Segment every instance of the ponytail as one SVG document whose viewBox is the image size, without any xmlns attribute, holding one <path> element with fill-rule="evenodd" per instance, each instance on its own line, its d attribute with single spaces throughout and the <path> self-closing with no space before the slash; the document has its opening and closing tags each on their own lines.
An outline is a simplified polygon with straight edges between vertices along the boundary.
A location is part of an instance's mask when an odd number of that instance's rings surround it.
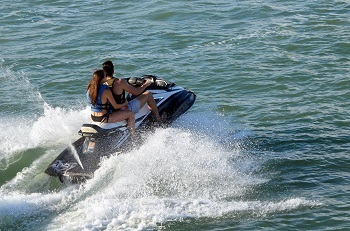
<svg viewBox="0 0 350 231">
<path fill-rule="evenodd" d="M 87 87 L 87 91 L 89 92 L 89 96 L 91 100 L 92 105 L 96 105 L 97 101 L 98 94 L 101 80 L 104 78 L 104 71 L 102 70 L 98 70 L 93 73 L 92 78 L 90 81 L 90 82 Z"/>
</svg>

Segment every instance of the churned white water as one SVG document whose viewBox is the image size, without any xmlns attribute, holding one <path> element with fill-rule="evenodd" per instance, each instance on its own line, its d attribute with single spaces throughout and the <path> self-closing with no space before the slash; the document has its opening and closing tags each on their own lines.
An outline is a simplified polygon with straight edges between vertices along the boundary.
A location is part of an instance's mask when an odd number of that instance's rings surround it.
<svg viewBox="0 0 350 231">
<path fill-rule="evenodd" d="M 262 216 L 278 211 L 290 210 L 302 206 L 313 206 L 319 203 L 300 198 L 286 198 L 270 201 L 256 199 L 252 200 L 246 199 L 247 195 L 254 193 L 255 188 L 269 181 L 269 177 L 263 177 L 259 172 L 262 162 L 259 158 L 247 154 L 240 144 L 242 137 L 249 136 L 249 131 L 241 132 L 236 134 L 225 126 L 226 122 L 217 115 L 210 115 L 210 119 L 198 120 L 203 114 L 183 116 L 173 127 L 157 129 L 154 133 L 144 133 L 144 142 L 140 142 L 140 146 L 127 153 L 118 153 L 101 161 L 101 167 L 95 173 L 94 178 L 81 185 L 66 186 L 51 192 L 35 193 L 35 187 L 42 186 L 42 181 L 48 183 L 49 177 L 38 173 L 38 166 L 46 163 L 45 159 L 50 159 L 51 152 L 45 153 L 42 158 L 33 162 L 31 167 L 24 170 L 12 180 L 3 186 L 0 192 L 3 196 L 0 201 L 0 215 L 6 219 L 16 216 L 24 223 L 23 217 L 41 217 L 47 224 L 46 229 L 52 230 L 137 229 L 141 230 L 160 226 L 164 223 L 194 218 L 205 218 L 234 217 L 239 212 L 253 213 Z M 64 113 L 60 114 L 60 109 L 46 109 L 44 116 L 38 119 L 29 130 L 48 139 L 46 143 L 55 140 L 66 131 L 62 129 L 62 133 L 50 136 L 44 132 L 39 132 L 41 127 L 56 129 L 56 125 L 46 118 L 53 117 L 64 120 L 64 127 L 74 123 L 76 119 Z M 85 109 L 77 112 L 85 114 Z M 46 217 L 47 212 L 51 214 Z M 33 223 L 27 226 L 32 227 Z"/>
</svg>

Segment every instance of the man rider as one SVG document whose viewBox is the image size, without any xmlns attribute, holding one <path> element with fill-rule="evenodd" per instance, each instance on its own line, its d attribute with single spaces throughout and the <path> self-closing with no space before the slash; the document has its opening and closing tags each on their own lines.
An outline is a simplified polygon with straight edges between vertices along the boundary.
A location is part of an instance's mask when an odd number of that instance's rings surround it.
<svg viewBox="0 0 350 231">
<path fill-rule="evenodd" d="M 110 88 L 112 92 L 114 98 L 117 104 L 123 104 L 126 100 L 125 96 L 125 92 L 128 92 L 133 95 L 137 95 L 138 96 L 127 103 L 127 109 L 132 111 L 136 113 L 147 103 L 149 108 L 154 116 L 158 123 L 161 123 L 161 117 L 160 117 L 156 103 L 151 92 L 145 90 L 151 83 L 149 79 L 141 86 L 136 88 L 128 83 L 126 79 L 118 78 L 113 77 L 114 73 L 114 67 L 113 62 L 109 60 L 102 63 L 102 68 L 105 72 L 107 81 L 105 82 Z"/>
</svg>

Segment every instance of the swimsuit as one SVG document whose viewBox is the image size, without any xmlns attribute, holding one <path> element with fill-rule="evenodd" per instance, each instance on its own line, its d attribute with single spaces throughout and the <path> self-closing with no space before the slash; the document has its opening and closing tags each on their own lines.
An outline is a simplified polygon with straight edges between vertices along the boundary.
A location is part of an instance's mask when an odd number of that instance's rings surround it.
<svg viewBox="0 0 350 231">
<path fill-rule="evenodd" d="M 108 124 L 109 114 L 110 113 L 107 113 L 101 116 L 95 116 L 91 114 L 91 119 L 95 122 L 107 122 Z"/>
<path fill-rule="evenodd" d="M 87 91 L 86 96 L 90 106 L 92 112 L 102 112 L 103 110 L 107 110 L 108 112 L 105 114 L 101 116 L 95 116 L 91 114 L 91 119 L 95 122 L 108 122 L 109 115 L 109 105 L 108 103 L 104 104 L 102 102 L 102 94 L 104 90 L 108 89 L 108 86 L 106 85 L 100 84 L 99 86 L 97 99 L 97 103 L 93 105 L 91 102 L 91 99 L 89 95 L 89 90 Z"/>
</svg>

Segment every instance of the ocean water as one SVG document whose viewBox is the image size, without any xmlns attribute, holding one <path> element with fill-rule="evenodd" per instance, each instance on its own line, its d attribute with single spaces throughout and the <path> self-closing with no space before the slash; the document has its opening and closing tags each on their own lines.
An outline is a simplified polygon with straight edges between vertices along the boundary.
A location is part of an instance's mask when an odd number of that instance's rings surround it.
<svg viewBox="0 0 350 231">
<path fill-rule="evenodd" d="M 346 0 L 292 1 L 159 1 L 60 0 L 4 1 L 0 6 L 0 92 L 0 230 L 267 230 L 350 230 L 350 176 L 349 172 L 350 128 L 350 2 Z M 45 175 L 44 170 L 62 150 L 79 137 L 77 133 L 82 123 L 88 121 L 89 112 L 84 94 L 93 70 L 100 68 L 102 62 L 109 58 L 115 63 L 117 77 L 127 77 L 154 74 L 194 91 L 198 97 L 193 107 L 168 128 L 161 128 L 147 134 L 145 141 L 132 151 L 103 160 L 93 179 L 82 185 L 63 185 L 57 179 Z"/>
</svg>

